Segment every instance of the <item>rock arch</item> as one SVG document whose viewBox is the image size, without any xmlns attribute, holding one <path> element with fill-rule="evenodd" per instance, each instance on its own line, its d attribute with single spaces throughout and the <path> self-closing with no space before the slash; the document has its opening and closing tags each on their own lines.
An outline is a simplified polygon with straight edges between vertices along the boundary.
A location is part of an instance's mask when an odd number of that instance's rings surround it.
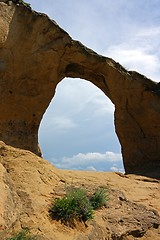
<svg viewBox="0 0 160 240">
<path fill-rule="evenodd" d="M 40 156 L 38 144 L 38 128 L 43 115 L 53 97 L 56 86 L 65 77 L 76 77 L 88 80 L 102 90 L 115 106 L 115 129 L 122 147 L 123 160 L 126 173 L 141 173 L 148 170 L 151 171 L 160 167 L 160 106 L 159 85 L 139 73 L 125 70 L 120 64 L 109 58 L 99 55 L 79 42 L 74 40 L 62 29 L 53 21 L 49 19 L 46 15 L 37 13 L 23 6 L 8 5 L 4 2 L 0 2 L 0 10 L 1 14 L 0 19 L 0 139 L 6 143 L 13 146 L 29 150 Z"/>
</svg>

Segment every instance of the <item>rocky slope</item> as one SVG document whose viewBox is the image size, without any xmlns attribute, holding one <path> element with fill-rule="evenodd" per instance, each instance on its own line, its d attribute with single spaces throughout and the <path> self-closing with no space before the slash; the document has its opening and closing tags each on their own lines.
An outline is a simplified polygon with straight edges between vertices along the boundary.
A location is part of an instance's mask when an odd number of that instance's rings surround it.
<svg viewBox="0 0 160 240">
<path fill-rule="evenodd" d="M 160 180 L 134 175 L 125 175 L 118 173 L 91 172 L 73 171 L 58 170 L 48 162 L 28 151 L 17 149 L 6 145 L 0 141 L 0 187 L 1 191 L 0 200 L 0 239 L 4 240 L 22 228 L 29 227 L 32 233 L 37 235 L 39 240 L 93 240 L 128 240 L 137 239 L 160 240 L 160 206 L 159 202 L 160 196 Z M 95 217 L 92 221 L 88 221 L 86 226 L 81 223 L 77 223 L 75 228 L 71 228 L 60 223 L 55 220 L 51 220 L 48 213 L 48 210 L 54 198 L 63 196 L 66 185 L 70 185 L 71 183 L 78 187 L 83 186 L 90 192 L 100 186 L 106 186 L 109 190 L 109 200 L 107 206 L 95 212 Z"/>
<path fill-rule="evenodd" d="M 115 129 L 121 144 L 124 164 L 125 169 L 127 173 L 139 173 L 149 175 L 160 169 L 160 104 L 159 85 L 136 72 L 128 72 L 119 64 L 109 58 L 101 56 L 74 40 L 52 20 L 49 19 L 46 15 L 35 12 L 31 9 L 21 5 L 16 5 L 11 1 L 0 1 L 0 95 L 0 139 L 11 146 L 18 147 L 29 150 L 39 155 L 41 154 L 38 144 L 38 130 L 40 122 L 50 102 L 54 95 L 57 84 L 66 77 L 77 77 L 88 80 L 102 90 L 106 95 L 115 104 Z"/>
</svg>

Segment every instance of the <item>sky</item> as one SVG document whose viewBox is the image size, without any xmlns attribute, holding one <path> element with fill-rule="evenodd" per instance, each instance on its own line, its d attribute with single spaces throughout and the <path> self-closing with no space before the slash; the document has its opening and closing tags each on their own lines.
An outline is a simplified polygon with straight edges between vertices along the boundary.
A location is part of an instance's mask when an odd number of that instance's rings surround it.
<svg viewBox="0 0 160 240">
<path fill-rule="evenodd" d="M 157 82 L 159 81 L 160 75 L 160 1 L 158 0 L 60 0 L 56 1 L 52 0 L 30 0 L 31 7 L 36 11 L 46 13 L 49 17 L 57 22 L 59 26 L 69 33 L 72 38 L 80 41 L 85 45 L 98 53 L 107 57 L 111 57 L 122 65 L 128 70 L 135 70 Z M 84 80 L 65 78 L 57 87 L 55 96 L 52 100 L 42 120 L 39 132 L 39 142 L 44 158 L 50 161 L 55 166 L 62 169 L 73 169 L 95 171 L 124 171 L 122 162 L 121 149 L 118 139 L 115 133 L 114 122 L 114 106 L 106 96 L 96 87 L 92 84 Z"/>
</svg>

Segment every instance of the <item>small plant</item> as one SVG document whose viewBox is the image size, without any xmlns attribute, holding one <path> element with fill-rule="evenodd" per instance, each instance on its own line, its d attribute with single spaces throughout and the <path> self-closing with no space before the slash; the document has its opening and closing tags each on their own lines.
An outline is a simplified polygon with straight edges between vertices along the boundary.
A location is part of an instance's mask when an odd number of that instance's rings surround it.
<svg viewBox="0 0 160 240">
<path fill-rule="evenodd" d="M 11 0 L 14 2 L 12 3 L 19 4 L 20 4 L 30 8 L 30 4 L 25 2 L 22 0 Z"/>
<path fill-rule="evenodd" d="M 23 1 L 24 0 L 19 0 L 19 3 L 27 7 L 30 7 L 30 4 Z"/>
<path fill-rule="evenodd" d="M 104 188 L 98 188 L 95 192 L 90 198 L 90 202 L 94 210 L 100 208 L 105 205 L 108 199 L 108 194 L 107 196 L 106 189 Z"/>
<path fill-rule="evenodd" d="M 53 219 L 61 220 L 62 222 L 71 226 L 74 226 L 74 221 L 76 220 L 81 221 L 85 223 L 88 219 L 93 219 L 93 208 L 90 203 L 85 190 L 81 188 L 76 188 L 70 187 L 72 188 L 67 189 L 66 196 L 61 199 L 56 199 L 52 206 L 50 210 L 50 214 Z"/>
<path fill-rule="evenodd" d="M 21 231 L 14 236 L 10 238 L 6 239 L 9 240 L 36 240 L 36 237 L 35 236 L 31 236 L 28 229 L 25 229 Z"/>
<path fill-rule="evenodd" d="M 81 221 L 85 223 L 88 219 L 93 219 L 94 215 L 94 210 L 99 208 L 105 205 L 107 200 L 108 200 L 108 196 L 106 193 L 106 189 L 101 187 L 102 188 L 98 188 L 92 196 L 87 196 L 86 190 L 82 188 L 74 188 L 71 184 L 71 187 L 67 188 L 66 189 L 66 194 L 63 198 L 55 200 L 49 211 L 50 215 L 52 219 L 61 220 L 61 222 L 65 224 L 70 226 L 74 226 L 75 224 L 74 225 L 75 220 Z"/>
</svg>

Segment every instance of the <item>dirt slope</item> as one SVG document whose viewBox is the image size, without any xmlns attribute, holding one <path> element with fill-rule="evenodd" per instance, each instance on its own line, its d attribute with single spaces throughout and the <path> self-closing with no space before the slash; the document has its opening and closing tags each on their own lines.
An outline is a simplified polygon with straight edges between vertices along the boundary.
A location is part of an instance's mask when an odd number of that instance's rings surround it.
<svg viewBox="0 0 160 240">
<path fill-rule="evenodd" d="M 71 38 L 68 33 L 58 26 L 56 22 L 50 19 L 44 14 L 36 12 L 20 4 L 15 5 L 12 1 L 1 1 L 0 2 L 0 77 L 1 81 L 0 90 L 0 139 L 9 145 L 31 151 L 39 156 L 41 154 L 38 143 L 38 131 L 41 120 L 45 112 L 54 96 L 57 85 L 66 77 L 78 78 L 89 81 L 96 86 L 111 100 L 115 107 L 114 120 L 115 130 L 122 148 L 122 153 L 125 171 L 128 173 L 140 173 L 149 176 L 157 171 L 159 176 L 160 169 L 160 85 L 137 72 L 132 71 L 128 71 L 112 59 L 98 54 L 81 43 Z"/>
<path fill-rule="evenodd" d="M 38 234 L 38 240 L 63 240 L 73 240 L 130 239 L 160 239 L 160 228 L 159 230 L 160 219 L 159 215 L 160 211 L 160 206 L 159 202 L 160 194 L 160 185 L 159 180 L 133 175 L 125 175 L 117 173 L 70 171 L 58 170 L 48 162 L 28 151 L 18 149 L 8 146 L 1 142 L 0 145 L 0 187 L 1 191 L 0 200 L 0 239 L 4 240 L 10 235 L 24 227 L 29 227 L 33 233 Z M 92 191 L 99 186 L 107 186 L 109 190 L 109 195 L 110 199 L 106 207 L 100 210 L 96 211 L 94 220 L 87 222 L 87 226 L 81 223 L 77 223 L 76 227 L 73 229 L 63 225 L 59 222 L 51 220 L 48 214 L 48 210 L 53 198 L 63 196 L 65 187 L 71 183 L 77 186 L 84 186 L 88 191 Z"/>
</svg>

